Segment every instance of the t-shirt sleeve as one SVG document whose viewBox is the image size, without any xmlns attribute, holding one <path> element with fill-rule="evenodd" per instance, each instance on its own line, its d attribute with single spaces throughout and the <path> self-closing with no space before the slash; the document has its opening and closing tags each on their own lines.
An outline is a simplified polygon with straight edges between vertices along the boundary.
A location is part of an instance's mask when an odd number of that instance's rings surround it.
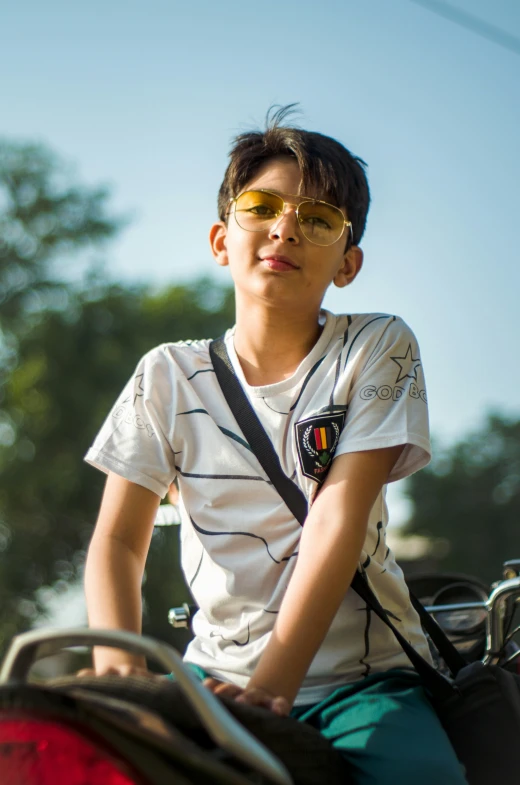
<svg viewBox="0 0 520 785">
<path fill-rule="evenodd" d="M 368 335 L 365 350 L 356 352 L 354 362 L 360 365 L 356 368 L 345 368 L 345 372 L 351 374 L 352 381 L 348 395 L 346 420 L 334 456 L 356 451 L 378 449 L 405 444 L 404 448 L 389 477 L 389 482 L 401 479 L 418 470 L 428 463 L 431 456 L 426 389 L 421 358 L 416 338 L 411 330 L 400 318 L 390 318 L 382 333 Z"/>
<path fill-rule="evenodd" d="M 163 347 L 158 347 L 143 357 L 104 423 L 85 457 L 87 462 L 105 472 L 113 472 L 164 497 L 176 474 L 173 441 L 176 405 L 176 373 L 175 364 Z"/>
</svg>

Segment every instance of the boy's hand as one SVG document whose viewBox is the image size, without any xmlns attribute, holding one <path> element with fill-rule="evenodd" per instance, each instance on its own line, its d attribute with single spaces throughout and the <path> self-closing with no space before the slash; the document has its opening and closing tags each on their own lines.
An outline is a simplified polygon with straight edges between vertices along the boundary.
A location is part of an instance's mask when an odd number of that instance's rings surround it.
<svg viewBox="0 0 520 785">
<path fill-rule="evenodd" d="M 90 668 L 84 668 L 76 673 L 76 677 L 87 677 L 112 675 L 129 676 L 133 676 L 135 675 L 152 677 L 154 674 L 150 673 L 147 668 L 130 664 L 120 664 L 118 665 L 106 666 L 98 669 Z"/>
<path fill-rule="evenodd" d="M 290 707 L 288 702 L 283 696 L 275 696 L 261 688 L 241 688 L 234 684 L 226 683 L 210 677 L 203 680 L 203 685 L 213 693 L 218 696 L 233 699 L 237 702 L 258 706 L 265 708 L 280 716 L 288 716 L 290 712 Z"/>
</svg>

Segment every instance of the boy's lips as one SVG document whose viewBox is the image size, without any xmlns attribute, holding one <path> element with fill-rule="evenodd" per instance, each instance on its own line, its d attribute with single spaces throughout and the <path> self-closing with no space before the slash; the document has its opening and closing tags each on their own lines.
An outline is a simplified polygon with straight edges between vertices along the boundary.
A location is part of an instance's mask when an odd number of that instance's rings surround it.
<svg viewBox="0 0 520 785">
<path fill-rule="evenodd" d="M 299 269 L 299 265 L 296 264 L 293 260 L 286 256 L 277 254 L 269 254 L 259 258 L 266 263 L 271 269 L 280 271 L 294 269 Z"/>
</svg>

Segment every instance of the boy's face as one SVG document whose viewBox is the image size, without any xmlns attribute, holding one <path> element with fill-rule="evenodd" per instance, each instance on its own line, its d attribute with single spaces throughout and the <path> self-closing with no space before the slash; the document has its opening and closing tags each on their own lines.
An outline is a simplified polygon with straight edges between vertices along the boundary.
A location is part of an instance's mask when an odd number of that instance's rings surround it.
<svg viewBox="0 0 520 785">
<path fill-rule="evenodd" d="M 242 190 L 266 189 L 279 193 L 288 203 L 283 213 L 264 230 L 255 232 L 245 230 L 236 223 L 232 204 L 227 223 L 219 222 L 213 225 L 210 234 L 210 242 L 217 264 L 230 267 L 237 293 L 266 299 L 275 304 L 315 310 L 321 303 L 330 282 L 342 288 L 353 280 L 361 268 L 363 253 L 356 245 L 345 251 L 347 236 L 346 232 L 333 244 L 325 247 L 314 244 L 303 236 L 295 212 L 298 202 L 304 197 L 324 198 L 321 194 L 311 192 L 297 196 L 302 178 L 296 161 L 286 156 L 268 160 L 257 174 Z"/>
</svg>

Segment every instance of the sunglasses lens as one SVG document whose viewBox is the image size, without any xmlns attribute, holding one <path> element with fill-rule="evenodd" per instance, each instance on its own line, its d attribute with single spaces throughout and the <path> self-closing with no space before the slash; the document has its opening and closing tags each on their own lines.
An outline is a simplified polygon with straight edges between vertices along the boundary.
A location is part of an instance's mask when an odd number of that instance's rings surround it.
<svg viewBox="0 0 520 785">
<path fill-rule="evenodd" d="M 302 232 L 307 239 L 316 244 L 325 246 L 330 245 L 337 241 L 341 236 L 343 232 L 345 224 L 345 219 L 343 213 L 337 208 L 331 205 L 322 203 L 304 202 L 299 207 L 298 213 Z"/>
<path fill-rule="evenodd" d="M 238 225 L 242 228 L 248 231 L 261 231 L 272 224 L 273 220 L 277 218 L 283 211 L 284 205 L 283 199 L 275 194 L 252 190 L 245 192 L 236 199 L 235 208 L 235 215 Z"/>
</svg>

